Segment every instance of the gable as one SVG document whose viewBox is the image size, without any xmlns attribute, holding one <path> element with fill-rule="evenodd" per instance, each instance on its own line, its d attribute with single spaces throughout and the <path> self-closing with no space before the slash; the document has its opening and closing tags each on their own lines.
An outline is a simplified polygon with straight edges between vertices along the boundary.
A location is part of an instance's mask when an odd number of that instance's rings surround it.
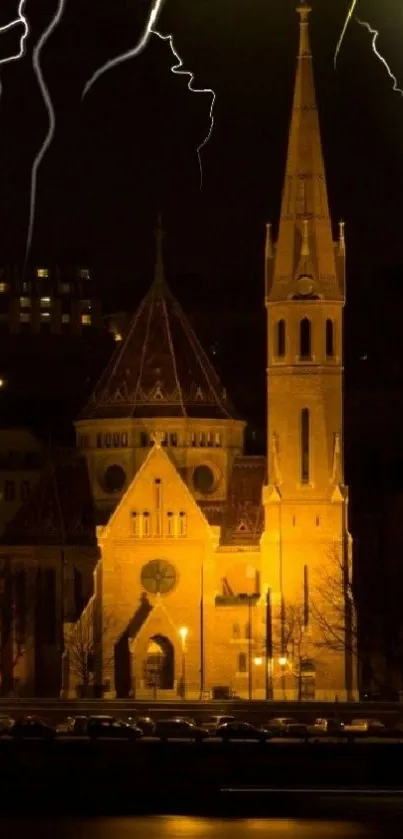
<svg viewBox="0 0 403 839">
<path fill-rule="evenodd" d="M 139 470 L 136 474 L 110 519 L 102 534 L 101 540 L 114 539 L 161 539 L 180 538 L 201 539 L 212 538 L 212 534 L 207 520 L 166 451 L 156 443 Z"/>
</svg>

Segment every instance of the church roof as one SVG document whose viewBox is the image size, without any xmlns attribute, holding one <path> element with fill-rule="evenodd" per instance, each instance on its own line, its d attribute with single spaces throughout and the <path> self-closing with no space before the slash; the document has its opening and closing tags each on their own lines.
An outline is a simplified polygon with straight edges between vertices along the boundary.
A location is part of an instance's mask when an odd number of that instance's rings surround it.
<svg viewBox="0 0 403 839">
<path fill-rule="evenodd" d="M 165 280 L 162 258 L 162 235 L 160 230 L 157 239 L 157 254 L 155 278 L 150 290 L 141 303 L 133 319 L 126 338 L 123 343 L 119 345 L 79 419 L 179 417 L 217 419 L 228 419 L 235 416 L 234 409 L 213 367 L 198 340 L 180 306 L 172 294 Z"/>
<path fill-rule="evenodd" d="M 96 545 L 95 524 L 87 468 L 84 459 L 72 456 L 59 462 L 49 461 L 31 495 L 8 524 L 1 539 L 1 544 L 36 545 Z"/>
<path fill-rule="evenodd" d="M 258 545 L 264 528 L 264 513 L 262 505 L 262 488 L 265 481 L 266 469 L 266 457 L 255 457 L 241 456 L 235 459 L 229 485 L 228 499 L 223 513 L 221 539 L 221 544 L 225 545 L 236 544 Z"/>
</svg>

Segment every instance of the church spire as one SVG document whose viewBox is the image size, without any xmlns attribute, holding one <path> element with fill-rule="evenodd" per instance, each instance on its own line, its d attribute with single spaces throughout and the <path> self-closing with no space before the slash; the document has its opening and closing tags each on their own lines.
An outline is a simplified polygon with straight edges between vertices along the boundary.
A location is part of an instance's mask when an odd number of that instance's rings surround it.
<svg viewBox="0 0 403 839">
<path fill-rule="evenodd" d="M 312 8 L 305 2 L 301 2 L 297 8 L 300 20 L 300 32 L 294 95 L 289 134 L 286 170 L 282 195 L 281 215 L 269 299 L 279 301 L 299 296 L 298 285 L 301 275 L 305 282 L 301 284 L 301 288 L 307 289 L 306 274 L 303 269 L 303 263 L 309 263 L 309 273 L 313 295 L 330 300 L 340 300 L 343 296 L 342 282 L 338 275 L 327 192 L 326 180 L 314 83 L 313 66 L 309 34 L 309 16 Z"/>
</svg>

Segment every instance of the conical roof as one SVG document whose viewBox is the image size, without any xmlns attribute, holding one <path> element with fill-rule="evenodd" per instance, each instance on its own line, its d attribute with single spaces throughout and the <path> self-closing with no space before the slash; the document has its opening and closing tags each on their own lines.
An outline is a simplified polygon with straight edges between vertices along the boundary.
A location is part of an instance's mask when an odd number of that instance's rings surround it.
<svg viewBox="0 0 403 839">
<path fill-rule="evenodd" d="M 150 290 L 141 303 L 133 319 L 125 341 L 118 346 L 114 354 L 79 419 L 180 417 L 218 419 L 232 419 L 236 414 L 214 369 L 190 325 L 183 311 L 169 289 L 164 276 L 162 257 L 162 233 L 159 228 L 157 239 L 157 254 L 155 278 Z"/>
</svg>

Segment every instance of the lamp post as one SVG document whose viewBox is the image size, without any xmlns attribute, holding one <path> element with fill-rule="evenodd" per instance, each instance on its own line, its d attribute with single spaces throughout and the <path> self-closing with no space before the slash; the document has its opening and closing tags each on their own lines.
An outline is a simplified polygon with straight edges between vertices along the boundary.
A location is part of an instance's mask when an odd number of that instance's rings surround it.
<svg viewBox="0 0 403 839">
<path fill-rule="evenodd" d="M 182 685 L 182 697 L 185 701 L 186 695 L 186 643 L 188 636 L 189 630 L 187 626 L 182 626 L 179 630 L 179 635 L 181 640 L 182 660 L 182 673 L 181 677 Z"/>
<path fill-rule="evenodd" d="M 278 660 L 281 667 L 281 679 L 283 694 L 283 698 L 285 701 L 286 697 L 286 688 L 285 673 L 285 669 L 288 663 L 288 659 L 286 655 L 281 655 Z"/>
</svg>

